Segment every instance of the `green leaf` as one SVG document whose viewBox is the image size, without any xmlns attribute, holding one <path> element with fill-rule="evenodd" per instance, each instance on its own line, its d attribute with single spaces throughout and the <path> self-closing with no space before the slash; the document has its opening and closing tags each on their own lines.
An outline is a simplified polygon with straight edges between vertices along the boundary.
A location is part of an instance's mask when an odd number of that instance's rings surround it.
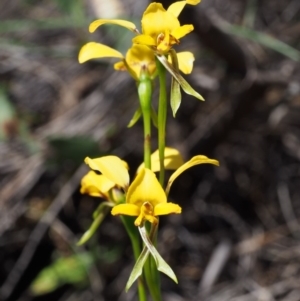
<svg viewBox="0 0 300 301">
<path fill-rule="evenodd" d="M 135 112 L 132 118 L 127 126 L 127 128 L 130 128 L 135 125 L 138 120 L 140 119 L 142 112 L 140 106 Z"/>
<path fill-rule="evenodd" d="M 80 22 L 85 20 L 85 16 L 84 12 L 83 3 L 81 0 L 55 0 L 55 1 L 61 10 L 69 16 L 76 22 L 76 21 Z"/>
<path fill-rule="evenodd" d="M 300 51 L 277 39 L 267 34 L 263 33 L 244 27 L 230 24 L 224 21 L 223 23 L 222 29 L 226 32 L 230 34 L 251 40 L 284 55 L 285 56 L 290 58 L 297 62 L 300 61 Z"/>
<path fill-rule="evenodd" d="M 32 154 L 36 153 L 40 151 L 40 146 L 31 134 L 28 125 L 26 121 L 16 117 L 16 111 L 14 107 L 9 100 L 5 89 L 0 85 L 0 141 L 8 139 L 17 136 L 27 148 L 28 152 Z"/>
<path fill-rule="evenodd" d="M 11 135 L 10 131 L 12 131 L 12 134 L 17 134 L 13 132 L 19 131 L 18 126 L 18 122 L 16 118 L 16 113 L 14 108 L 10 102 L 7 96 L 5 89 L 0 86 L 0 141 L 6 139 Z"/>
<path fill-rule="evenodd" d="M 258 1 L 256 0 L 248 0 L 245 6 L 244 14 L 243 18 L 242 23 L 245 27 L 253 27 L 253 25 L 255 21 L 258 8 Z"/>
<path fill-rule="evenodd" d="M 158 125 L 158 119 L 157 114 L 154 108 L 152 106 L 151 109 L 151 119 L 153 124 L 157 129 Z"/>
<path fill-rule="evenodd" d="M 200 100 L 204 101 L 204 98 L 190 86 L 188 82 L 181 76 L 179 72 L 177 72 L 174 68 L 168 61 L 165 56 L 156 54 L 156 56 L 158 59 L 168 71 L 175 79 L 180 85 L 182 89 L 183 89 L 185 93 L 193 96 Z"/>
<path fill-rule="evenodd" d="M 49 266 L 48 266 L 41 271 L 31 285 L 30 289 L 34 295 L 40 295 L 52 292 L 59 287 L 65 284 L 70 284 L 83 286 L 88 282 L 88 278 L 87 271 L 91 266 L 93 264 L 94 260 L 93 256 L 88 252 L 77 255 L 72 255 L 74 256 L 60 258 L 55 261 Z"/>
</svg>

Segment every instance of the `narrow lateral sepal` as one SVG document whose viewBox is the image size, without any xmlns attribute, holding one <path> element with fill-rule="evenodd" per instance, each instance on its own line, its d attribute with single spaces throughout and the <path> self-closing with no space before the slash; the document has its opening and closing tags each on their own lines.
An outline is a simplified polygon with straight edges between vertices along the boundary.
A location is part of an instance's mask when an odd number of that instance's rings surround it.
<svg viewBox="0 0 300 301">
<path fill-rule="evenodd" d="M 161 55 L 156 55 L 156 56 L 158 59 L 168 71 L 175 79 L 179 84 L 184 91 L 186 93 L 193 96 L 202 101 L 204 101 L 204 98 L 190 86 L 190 84 L 178 73 L 168 61 L 165 56 Z"/>
<path fill-rule="evenodd" d="M 172 77 L 171 84 L 170 103 L 174 118 L 180 106 L 181 102 L 181 95 L 180 86 L 179 82 Z M 170 51 L 171 61 L 172 59 L 172 64 L 177 73 L 179 74 L 179 68 L 177 55 L 174 49 L 171 49 Z"/>
</svg>

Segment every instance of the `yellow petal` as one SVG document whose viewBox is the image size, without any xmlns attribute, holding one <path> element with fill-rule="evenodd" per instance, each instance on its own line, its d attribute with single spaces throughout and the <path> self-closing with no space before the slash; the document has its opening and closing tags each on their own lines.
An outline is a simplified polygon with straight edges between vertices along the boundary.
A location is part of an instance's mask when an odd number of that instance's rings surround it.
<svg viewBox="0 0 300 301">
<path fill-rule="evenodd" d="M 166 147 L 165 150 L 165 154 L 164 165 L 165 169 L 170 170 L 175 170 L 184 164 L 183 158 L 178 150 L 174 148 Z M 159 155 L 159 151 L 157 150 L 151 154 L 151 169 L 153 172 L 157 172 L 160 170 Z M 144 163 L 142 163 L 139 167 L 137 171 L 137 174 L 143 167 L 144 169 Z"/>
<path fill-rule="evenodd" d="M 140 78 L 141 70 L 147 71 L 150 76 L 154 74 L 156 70 L 156 65 L 154 52 L 148 46 L 135 44 L 127 51 L 125 61 L 126 59 L 126 63 L 130 70 L 129 70 L 135 79 L 139 79 Z"/>
<path fill-rule="evenodd" d="M 128 187 L 129 183 L 129 178 L 128 167 L 126 167 L 127 163 L 119 158 L 115 156 L 103 156 L 105 157 L 95 158 L 97 159 L 92 159 L 88 157 L 85 158 L 85 163 L 88 164 L 91 169 L 96 170 L 100 172 L 106 177 L 117 185 L 125 189 Z"/>
<path fill-rule="evenodd" d="M 186 0 L 187 4 L 192 5 L 196 5 L 200 3 L 202 1 L 200 0 Z"/>
<path fill-rule="evenodd" d="M 181 12 L 187 3 L 186 1 L 177 1 L 179 2 L 175 2 L 168 7 L 167 11 L 168 13 L 172 13 L 175 17 L 178 17 Z"/>
<path fill-rule="evenodd" d="M 195 156 L 190 160 L 181 166 L 173 173 L 169 179 L 168 184 L 166 190 L 167 195 L 173 182 L 181 173 L 193 166 L 200 164 L 206 164 L 204 163 L 212 164 L 218 166 L 219 166 L 219 162 L 217 160 L 211 159 L 207 157 L 202 155 L 197 155 L 199 156 Z"/>
<path fill-rule="evenodd" d="M 80 192 L 84 194 L 88 194 L 95 197 L 103 197 L 108 198 L 108 193 L 115 185 L 115 183 L 111 181 L 103 175 L 97 175 L 94 171 L 90 171 L 82 178 L 81 183 L 81 187 Z"/>
<path fill-rule="evenodd" d="M 185 74 L 189 74 L 192 72 L 193 68 L 193 63 L 195 59 L 193 53 L 187 51 L 185 52 L 181 52 L 177 53 L 177 57 L 179 66 L 179 69 Z"/>
<path fill-rule="evenodd" d="M 179 1 L 174 3 L 169 6 L 167 10 L 168 12 L 173 14 L 174 16 L 178 17 L 181 12 L 185 6 L 186 4 L 193 5 L 197 5 L 202 0 L 187 0 L 185 1 Z"/>
<path fill-rule="evenodd" d="M 104 24 L 113 24 L 121 26 L 126 28 L 134 32 L 138 31 L 134 23 L 124 20 L 114 20 L 104 19 L 100 19 L 92 22 L 89 27 L 89 31 L 92 33 L 100 26 Z"/>
<path fill-rule="evenodd" d="M 171 214 L 173 213 L 178 214 L 182 213 L 180 212 L 182 211 L 180 206 L 176 204 L 172 203 L 162 203 L 164 204 L 159 204 L 155 206 L 154 211 L 154 216 L 163 215 Z"/>
<path fill-rule="evenodd" d="M 79 63 L 83 63 L 91 59 L 109 57 L 123 58 L 123 56 L 121 53 L 114 49 L 105 45 L 93 42 L 89 42 L 82 47 L 79 53 Z"/>
<path fill-rule="evenodd" d="M 150 46 L 156 46 L 156 40 L 150 36 L 148 35 L 140 34 L 142 35 L 139 35 L 133 38 L 132 41 L 135 44 L 140 44 Z"/>
<path fill-rule="evenodd" d="M 160 203 L 166 203 L 167 201 L 166 195 L 155 175 L 151 170 L 145 168 L 140 171 L 137 175 L 135 179 L 130 186 L 127 193 L 126 199 L 126 203 L 134 204 L 140 207 L 146 202 L 150 203 L 153 207 Z"/>
<path fill-rule="evenodd" d="M 117 70 L 122 71 L 126 71 L 127 69 L 126 70 L 126 66 L 124 62 L 125 61 L 121 61 L 114 64 L 114 69 Z"/>
<path fill-rule="evenodd" d="M 189 33 L 194 29 L 193 25 L 189 24 L 188 24 L 186 25 L 185 25 L 178 27 L 171 31 L 171 35 L 178 40 L 183 37 Z"/>
<path fill-rule="evenodd" d="M 137 216 L 139 215 L 140 209 L 139 207 L 133 204 L 120 204 L 113 207 L 111 213 L 113 215 L 122 215 Z"/>
<path fill-rule="evenodd" d="M 174 29 L 180 26 L 180 24 L 176 16 L 171 13 L 167 12 L 163 7 L 161 3 L 155 3 L 155 2 L 150 4 L 147 8 L 144 13 L 141 21 L 142 25 L 142 30 L 143 34 L 150 36 L 156 40 L 157 36 L 162 33 L 165 33 L 168 29 L 170 33 Z"/>
</svg>

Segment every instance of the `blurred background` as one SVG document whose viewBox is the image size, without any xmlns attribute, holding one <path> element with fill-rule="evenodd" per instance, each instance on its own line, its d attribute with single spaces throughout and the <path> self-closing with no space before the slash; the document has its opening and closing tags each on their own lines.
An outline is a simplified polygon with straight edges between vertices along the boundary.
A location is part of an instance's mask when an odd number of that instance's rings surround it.
<svg viewBox="0 0 300 301">
<path fill-rule="evenodd" d="M 170 199 L 183 207 L 182 215 L 161 217 L 158 250 L 178 275 L 179 286 L 162 275 L 163 301 L 203 300 L 208 301 L 226 300 L 239 301 L 265 300 L 300 301 L 300 296 L 300 64 L 300 0 L 204 0 L 196 7 L 186 7 L 180 18 L 182 24 L 194 24 L 194 32 L 183 39 L 177 49 L 193 51 L 196 57 L 194 72 L 185 78 L 207 101 L 201 102 L 184 94 L 182 104 L 175 120 L 170 113 L 167 131 L 168 145 L 180 149 L 187 161 L 192 155 L 201 154 L 220 160 L 220 168 L 206 165 L 194 167 L 178 178 L 172 188 Z M 131 176 L 142 160 L 142 127 L 140 122 L 131 129 L 126 128 L 138 105 L 135 84 L 128 74 L 113 70 L 112 60 L 96 60 L 80 65 L 77 58 L 80 47 L 88 41 L 99 41 L 125 53 L 134 35 L 119 26 L 105 25 L 90 35 L 87 26 L 96 18 L 123 18 L 133 21 L 139 27 L 142 14 L 149 3 L 145 0 L 1 0 L 0 9 L 0 300 L 40 301 L 49 300 L 72 301 L 137 300 L 134 289 L 124 294 L 124 287 L 134 263 L 130 242 L 118 218 L 108 216 L 92 239 L 83 248 L 75 245 L 92 221 L 92 214 L 101 200 L 79 194 L 81 177 L 89 170 L 82 161 L 87 156 L 95 157 L 111 153 L 129 161 Z M 162 1 L 165 8 L 172 2 Z"/>
</svg>

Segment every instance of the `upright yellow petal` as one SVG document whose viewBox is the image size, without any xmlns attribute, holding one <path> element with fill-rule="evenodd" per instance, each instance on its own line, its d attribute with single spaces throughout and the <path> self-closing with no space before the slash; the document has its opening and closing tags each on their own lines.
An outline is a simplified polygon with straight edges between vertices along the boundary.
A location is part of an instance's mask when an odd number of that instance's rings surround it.
<svg viewBox="0 0 300 301">
<path fill-rule="evenodd" d="M 116 156 L 103 156 L 105 157 L 95 158 L 97 159 L 92 159 L 88 157 L 85 158 L 85 163 L 88 164 L 91 169 L 96 170 L 100 172 L 106 177 L 117 185 L 125 189 L 128 187 L 129 183 L 129 177 L 128 168 L 126 168 L 127 163 Z"/>
<path fill-rule="evenodd" d="M 79 63 L 83 63 L 91 59 L 108 57 L 123 58 L 122 54 L 116 50 L 112 48 L 102 44 L 93 42 L 89 42 L 82 47 L 79 53 Z"/>
<path fill-rule="evenodd" d="M 155 2 L 150 4 L 147 8 L 144 13 L 141 21 L 142 25 L 142 33 L 148 35 L 155 39 L 156 39 L 159 34 L 164 33 L 168 29 L 170 33 L 174 29 L 180 26 L 180 24 L 176 16 L 172 14 L 167 12 L 163 7 L 161 3 L 155 3 Z"/>
<path fill-rule="evenodd" d="M 193 53 L 186 51 L 185 52 L 181 52 L 177 53 L 177 57 L 179 66 L 179 69 L 185 74 L 189 74 L 192 72 L 193 68 L 193 64 L 195 59 Z"/>
<path fill-rule="evenodd" d="M 121 26 L 126 28 L 134 32 L 137 32 L 137 29 L 134 23 L 125 20 L 121 20 L 115 19 L 117 20 L 103 19 L 99 19 L 92 22 L 89 27 L 89 31 L 92 33 L 100 26 L 104 24 L 113 24 Z"/>
<path fill-rule="evenodd" d="M 167 11 L 168 13 L 172 13 L 175 17 L 178 17 L 181 12 L 187 3 L 186 1 L 178 1 L 176 2 L 175 2 L 168 7 Z"/>
<path fill-rule="evenodd" d="M 178 150 L 174 148 L 166 147 L 165 150 L 165 154 L 164 165 L 165 169 L 170 170 L 175 170 L 184 164 L 183 158 Z M 151 154 L 151 171 L 156 172 L 160 171 L 159 155 L 159 151 L 157 150 Z M 137 174 L 143 167 L 144 169 L 144 163 L 142 163 L 139 167 L 137 171 Z"/>
<path fill-rule="evenodd" d="M 145 168 L 140 171 L 137 175 L 135 179 L 130 186 L 127 193 L 126 199 L 126 203 L 134 204 L 140 207 L 146 202 L 150 203 L 154 207 L 160 203 L 166 203 L 167 201 L 166 195 L 163 189 L 157 179 L 154 173 L 150 169 Z"/>
<path fill-rule="evenodd" d="M 108 194 L 109 190 L 113 188 L 116 184 L 110 180 L 103 175 L 99 175 L 94 172 L 95 171 L 90 171 L 82 178 L 81 183 L 81 187 L 80 192 L 83 194 L 88 194 L 95 197 L 103 197 L 108 198 Z"/>
<path fill-rule="evenodd" d="M 124 61 L 121 61 L 114 64 L 114 69 L 117 70 L 122 71 L 126 71 L 127 69 L 125 64 Z"/>
<path fill-rule="evenodd" d="M 217 160 L 211 159 L 207 157 L 202 155 L 197 155 L 199 156 L 195 156 L 190 160 L 181 166 L 173 173 L 169 179 L 166 190 L 167 195 L 168 194 L 172 184 L 175 179 L 182 173 L 189 168 L 199 164 L 212 164 L 218 166 L 219 166 L 219 162 Z"/>
</svg>

